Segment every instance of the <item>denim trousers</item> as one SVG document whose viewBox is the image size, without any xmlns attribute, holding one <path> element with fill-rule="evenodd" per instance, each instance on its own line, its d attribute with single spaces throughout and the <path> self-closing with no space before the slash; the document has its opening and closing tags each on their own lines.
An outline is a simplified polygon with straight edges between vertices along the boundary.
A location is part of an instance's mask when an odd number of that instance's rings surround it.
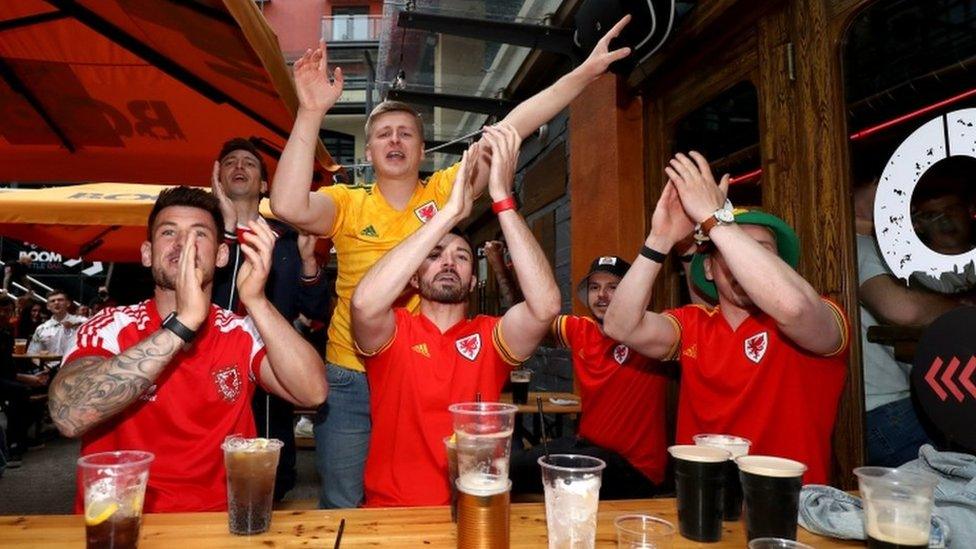
<svg viewBox="0 0 976 549">
<path fill-rule="evenodd" d="M 897 467 L 909 461 L 917 459 L 920 446 L 932 443 L 916 414 L 911 398 L 906 398 L 880 406 L 866 413 L 866 432 L 868 456 L 867 463 L 874 466 Z"/>
<path fill-rule="evenodd" d="M 320 508 L 347 508 L 358 507 L 364 500 L 363 476 L 371 429 L 369 391 L 365 373 L 352 370 L 327 362 L 326 369 L 329 391 L 327 401 L 318 409 L 313 425 L 316 448 L 316 466 L 321 482 L 319 501 Z"/>
</svg>

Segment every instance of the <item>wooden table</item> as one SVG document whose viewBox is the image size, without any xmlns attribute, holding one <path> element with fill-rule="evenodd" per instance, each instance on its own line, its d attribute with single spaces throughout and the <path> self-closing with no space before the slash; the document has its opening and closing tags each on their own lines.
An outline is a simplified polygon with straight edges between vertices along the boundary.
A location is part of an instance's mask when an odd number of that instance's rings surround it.
<svg viewBox="0 0 976 549">
<path fill-rule="evenodd" d="M 176 547 L 183 549 L 229 547 L 332 547 L 340 519 L 347 519 L 341 547 L 455 548 L 455 529 L 447 507 L 389 509 L 357 509 L 275 512 L 270 532 L 258 536 L 240 537 L 229 534 L 226 513 L 158 514 L 144 517 L 140 543 L 141 548 Z M 82 547 L 84 543 L 84 522 L 81 516 L 60 515 L 56 516 L 0 516 L 0 543 L 4 546 L 59 547 Z M 674 499 L 606 501 L 600 504 L 597 548 L 613 548 L 616 542 L 613 520 L 619 515 L 631 513 L 650 513 L 677 524 Z M 545 512 L 542 503 L 511 505 L 511 548 L 546 548 Z M 740 549 L 746 546 L 744 523 L 725 523 L 722 542 L 708 544 L 693 542 L 676 535 L 674 548 Z M 863 547 L 863 543 L 827 539 L 813 535 L 799 527 L 798 539 L 819 548 Z"/>
<path fill-rule="evenodd" d="M 542 397 L 543 411 L 546 414 L 578 414 L 581 410 L 581 400 L 580 396 L 572 393 L 550 392 L 529 392 L 527 403 L 518 405 L 518 413 L 537 413 L 536 397 Z M 563 405 L 554 404 L 549 399 L 554 398 L 568 400 L 573 400 L 575 404 Z M 507 403 L 512 403 L 512 393 L 502 393 L 500 397 L 500 402 Z"/>
</svg>

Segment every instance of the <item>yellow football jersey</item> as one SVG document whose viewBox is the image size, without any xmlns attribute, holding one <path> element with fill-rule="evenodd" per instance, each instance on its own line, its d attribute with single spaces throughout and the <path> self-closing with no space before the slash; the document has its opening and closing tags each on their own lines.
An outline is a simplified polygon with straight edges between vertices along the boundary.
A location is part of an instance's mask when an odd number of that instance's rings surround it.
<svg viewBox="0 0 976 549">
<path fill-rule="evenodd" d="M 419 228 L 437 212 L 448 201 L 459 164 L 434 173 L 427 180 L 418 182 L 415 192 L 404 210 L 398 211 L 388 204 L 377 185 L 358 187 L 335 185 L 322 188 L 318 191 L 332 198 L 336 206 L 336 214 L 331 233 L 326 235 L 333 240 L 338 262 L 338 275 L 336 287 L 338 301 L 329 326 L 326 354 L 327 361 L 353 370 L 364 371 L 363 363 L 355 351 L 351 333 L 350 302 L 354 289 L 366 272 L 386 253 Z M 419 303 L 419 297 L 415 293 L 406 305 L 413 311 Z"/>
</svg>

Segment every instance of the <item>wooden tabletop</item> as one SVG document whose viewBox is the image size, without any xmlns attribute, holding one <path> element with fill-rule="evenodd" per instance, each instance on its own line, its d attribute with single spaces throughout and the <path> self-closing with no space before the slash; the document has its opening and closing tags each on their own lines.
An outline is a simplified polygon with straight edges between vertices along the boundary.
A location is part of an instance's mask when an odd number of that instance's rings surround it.
<svg viewBox="0 0 976 549">
<path fill-rule="evenodd" d="M 153 514 L 145 516 L 140 538 L 140 548 L 177 547 L 184 549 L 252 546 L 257 547 L 332 547 L 340 519 L 347 519 L 341 547 L 455 548 L 455 528 L 447 507 L 389 509 L 355 509 L 275 512 L 270 532 L 256 536 L 242 537 L 229 534 L 226 513 Z M 83 517 L 75 515 L 52 515 L 48 516 L 0 516 L 0 538 L 3 546 L 59 547 L 83 547 L 85 531 Z M 653 514 L 677 524 L 674 499 L 649 500 L 609 501 L 600 503 L 597 548 L 613 548 L 616 542 L 613 520 L 618 516 L 631 513 Z M 545 548 L 547 544 L 544 506 L 540 503 L 511 505 L 511 548 Z M 722 541 L 704 545 L 675 535 L 674 548 L 740 549 L 746 546 L 744 523 L 725 523 Z M 798 539 L 820 549 L 848 547 L 863 547 L 863 543 L 827 539 L 813 535 L 799 527 Z"/>
<path fill-rule="evenodd" d="M 518 405 L 518 413 L 537 413 L 536 396 L 542 397 L 543 407 L 544 414 L 577 414 L 581 412 L 580 396 L 572 393 L 556 392 L 529 392 L 527 403 Z M 554 398 L 574 401 L 574 404 L 563 405 L 551 403 L 550 398 Z M 502 393 L 500 397 L 500 402 L 508 403 L 512 403 L 512 393 Z"/>
</svg>

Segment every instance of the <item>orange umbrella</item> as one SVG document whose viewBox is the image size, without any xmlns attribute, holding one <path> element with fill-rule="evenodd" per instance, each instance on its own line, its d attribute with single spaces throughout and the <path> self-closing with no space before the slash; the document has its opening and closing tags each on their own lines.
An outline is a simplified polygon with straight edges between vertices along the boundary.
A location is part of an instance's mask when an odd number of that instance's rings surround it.
<svg viewBox="0 0 976 549">
<path fill-rule="evenodd" d="M 149 213 L 160 191 L 168 186 L 118 183 L 94 183 L 32 190 L 7 190 L 0 193 L 0 235 L 26 241 L 69 258 L 83 258 L 89 261 L 108 261 L 131 262 L 139 261 L 139 246 L 146 238 L 146 225 Z M 261 213 L 266 216 L 272 216 L 266 199 L 261 203 Z"/>
<path fill-rule="evenodd" d="M 212 163 L 222 142 L 233 136 L 246 136 L 272 154 L 284 145 L 297 107 L 296 93 L 275 36 L 253 2 L 248 0 L 21 0 L 0 2 L 0 181 L 116 181 L 208 185 Z M 318 160 L 321 167 L 335 172 L 338 167 L 319 142 Z"/>
</svg>

